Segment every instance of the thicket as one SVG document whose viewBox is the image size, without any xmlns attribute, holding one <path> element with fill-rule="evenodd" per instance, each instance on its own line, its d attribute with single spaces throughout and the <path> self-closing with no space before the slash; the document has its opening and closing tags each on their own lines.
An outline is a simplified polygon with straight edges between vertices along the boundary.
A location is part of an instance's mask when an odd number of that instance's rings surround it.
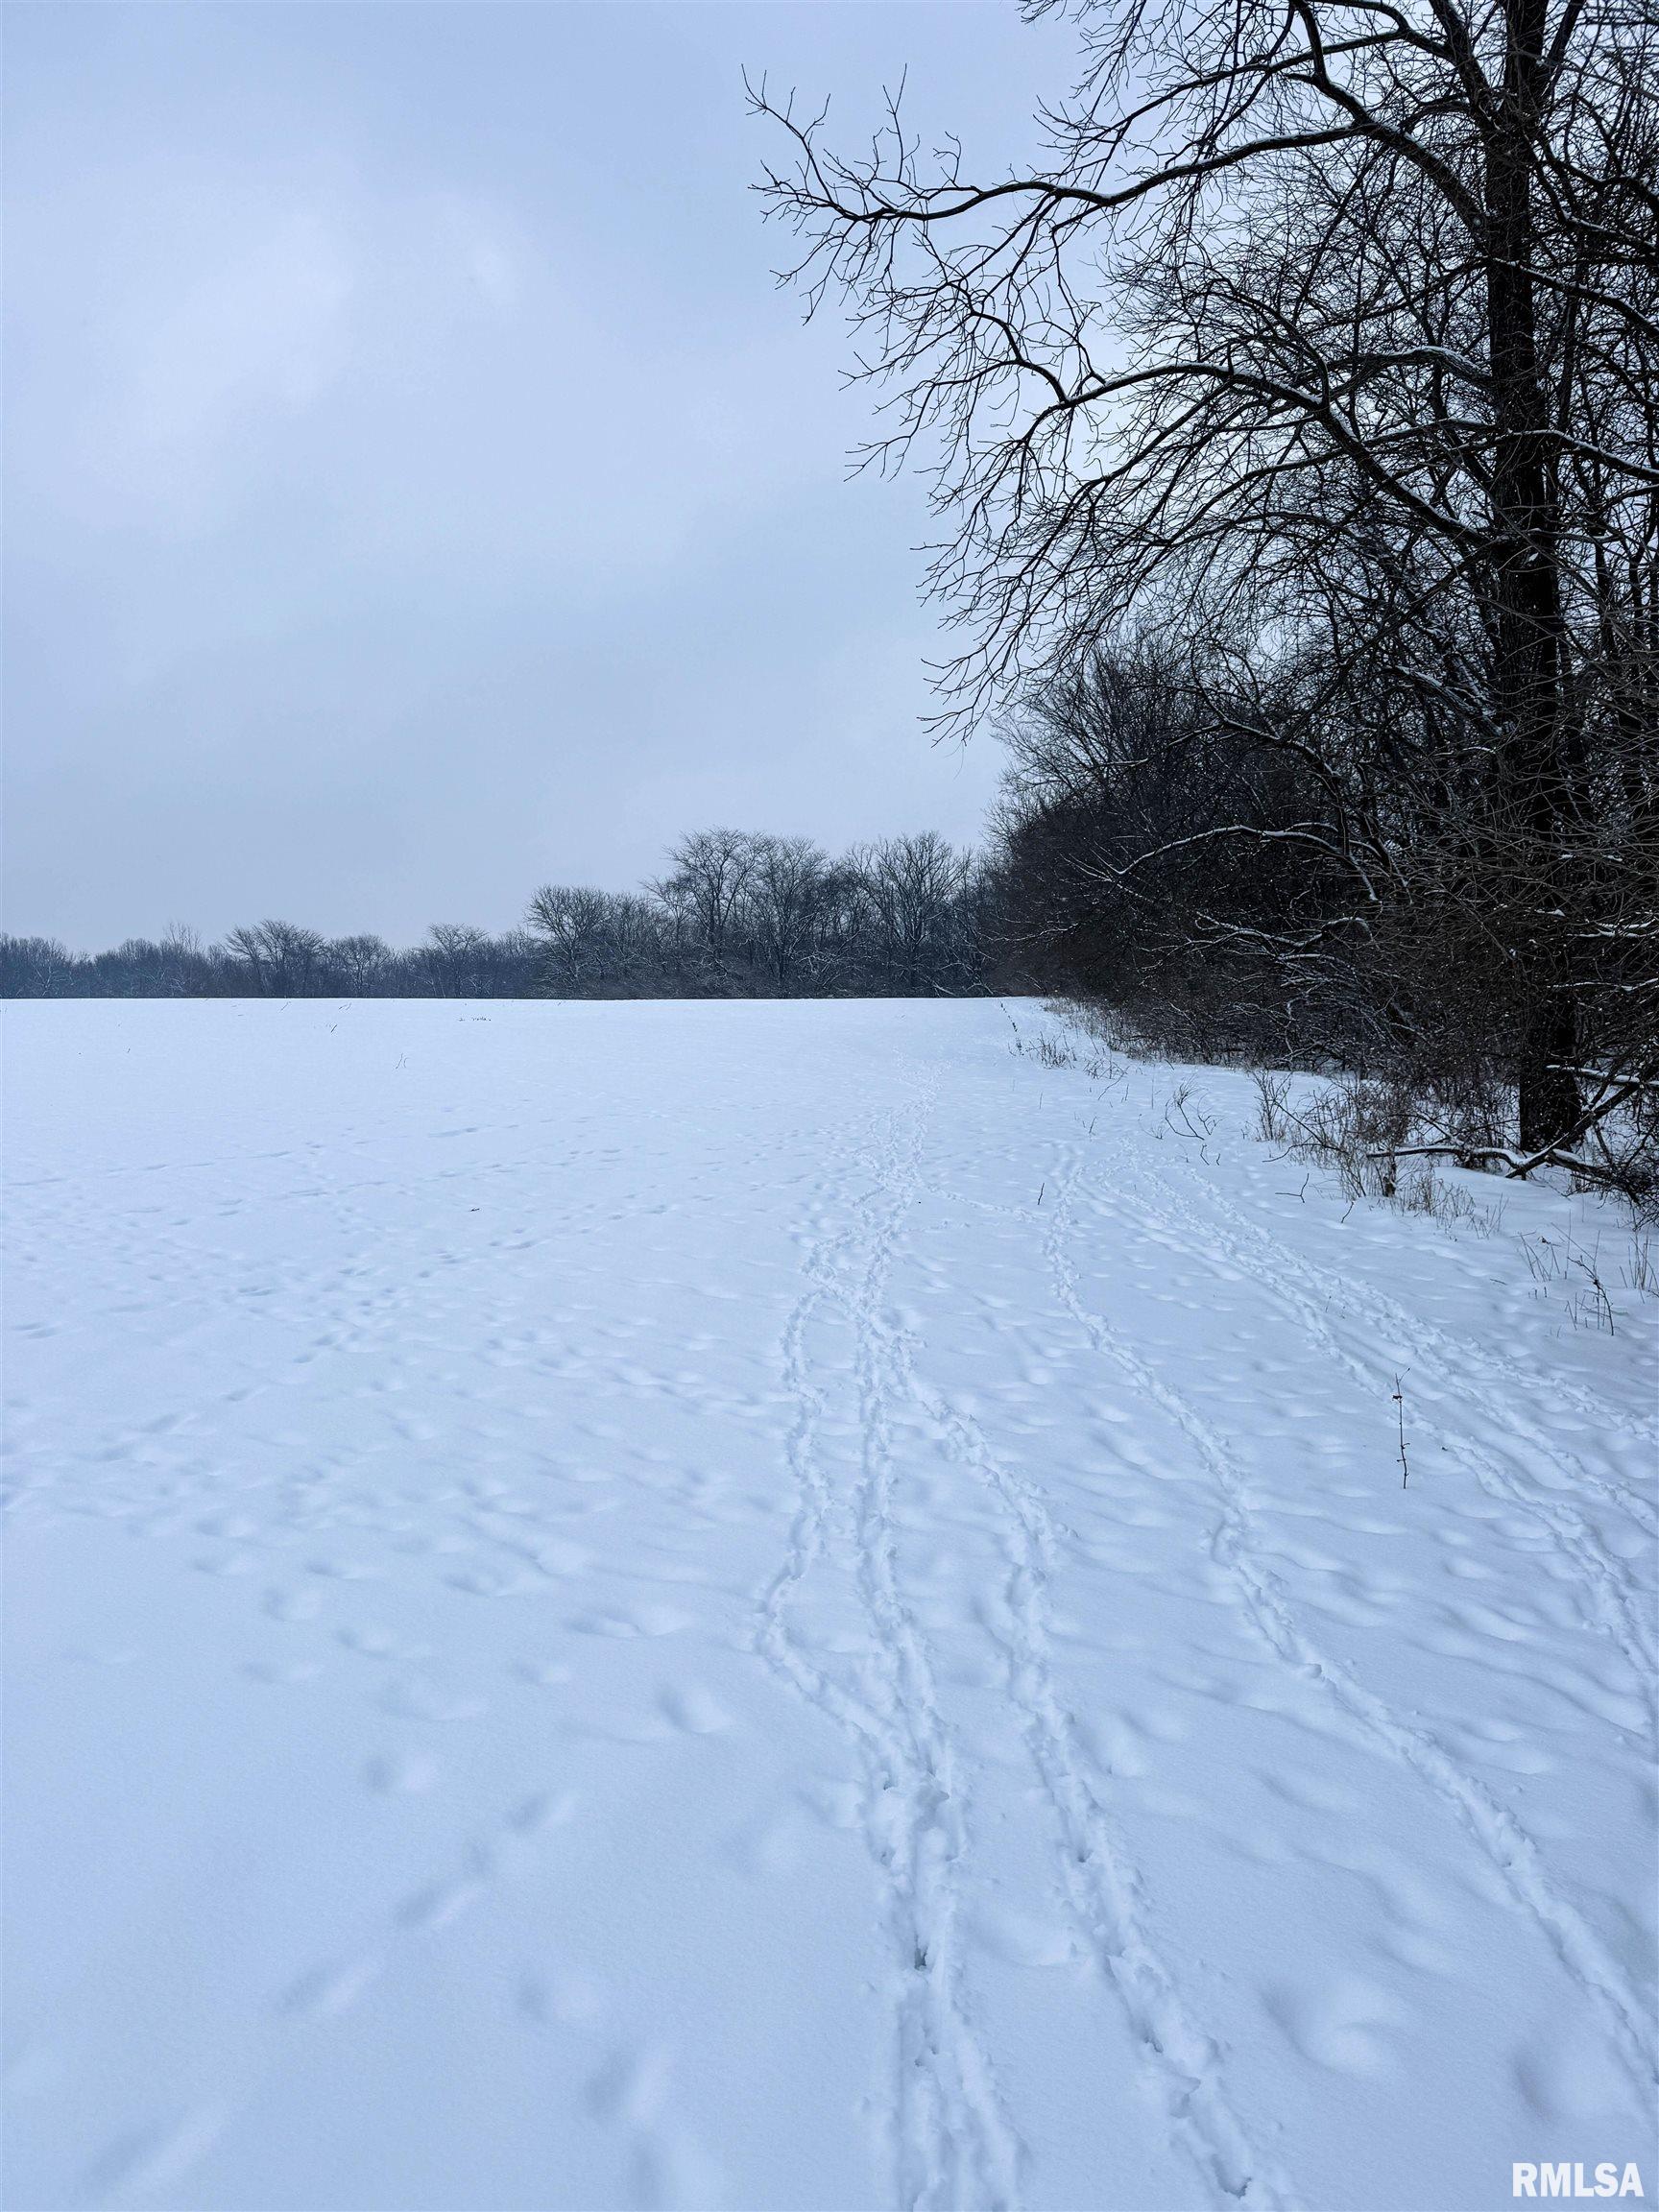
<svg viewBox="0 0 1659 2212">
<path fill-rule="evenodd" d="M 1518 1173 L 1548 1159 L 1599 1177 L 1610 1130 L 1621 1161 L 1652 1156 L 1659 1073 L 1659 19 L 1643 0 L 1028 0 L 1028 14 L 1069 13 L 1082 45 L 1075 87 L 1042 112 L 1040 158 L 1017 173 L 974 175 L 958 140 L 908 131 L 896 99 L 867 148 L 831 144 L 824 115 L 755 88 L 783 152 L 760 190 L 802 245 L 793 274 L 811 310 L 841 299 L 856 327 L 855 373 L 882 389 L 888 427 L 870 457 L 927 467 L 943 533 L 930 577 L 962 639 L 943 701 L 947 719 L 1005 730 L 1015 764 L 1002 829 L 1009 927 L 1036 974 L 1118 1009 L 1155 1040 L 1199 1056 L 1228 1051 L 1384 1075 L 1414 1114 Z"/>
</svg>

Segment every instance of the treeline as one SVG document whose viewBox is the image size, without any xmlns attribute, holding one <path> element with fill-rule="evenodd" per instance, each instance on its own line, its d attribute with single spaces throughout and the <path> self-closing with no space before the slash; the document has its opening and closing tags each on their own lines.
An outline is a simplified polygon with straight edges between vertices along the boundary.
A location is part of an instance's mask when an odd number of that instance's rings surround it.
<svg viewBox="0 0 1659 2212">
<path fill-rule="evenodd" d="M 959 137 L 886 124 L 839 152 L 818 106 L 754 94 L 774 133 L 765 203 L 799 239 L 795 276 L 811 306 L 839 291 L 856 331 L 854 375 L 884 386 L 885 459 L 926 453 L 941 533 L 931 575 L 961 643 L 945 700 L 959 720 L 1010 728 L 1016 766 L 1005 827 L 1010 926 L 1041 974 L 1104 1001 L 1161 1044 L 1332 1066 L 1395 1086 L 1410 1142 L 1527 1171 L 1545 1164 L 1659 1193 L 1659 17 L 1616 0 L 1455 0 L 1358 11 L 1339 0 L 1075 0 L 1075 91 L 1044 106 L 1041 157 L 1026 175 L 972 174 Z"/>
<path fill-rule="evenodd" d="M 301 925 L 272 919 L 234 929 L 222 942 L 204 943 L 192 928 L 175 926 L 161 939 L 131 938 L 110 950 L 88 955 L 73 951 L 54 938 L 15 935 L 0 936 L 0 998 L 168 998 L 520 997 L 534 994 L 537 946 L 527 930 L 514 930 L 499 936 L 460 925 L 436 925 L 419 947 L 396 949 L 372 933 L 332 938 Z"/>
<path fill-rule="evenodd" d="M 0 936 L 0 998 L 583 998 L 965 995 L 985 989 L 996 956 L 996 879 L 981 860 L 929 832 L 881 840 L 834 858 L 813 841 L 716 829 L 686 837 L 670 853 L 665 873 L 634 894 L 548 883 L 534 893 L 522 926 L 499 935 L 463 925 L 436 924 L 418 947 L 394 948 L 373 933 L 335 937 L 279 919 L 246 925 L 209 945 L 185 926 L 87 956 L 42 936 Z"/>
<path fill-rule="evenodd" d="M 1271 704 L 1194 672 L 1190 653 L 1145 642 L 1134 653 L 1096 652 L 1028 696 L 1007 733 L 1012 757 L 999 826 L 1001 923 L 1008 949 L 1039 985 L 1115 1007 L 1147 1042 L 1185 1058 L 1231 1057 L 1394 1074 L 1496 1125 L 1522 1073 L 1538 1015 L 1540 963 L 1560 979 L 1544 1003 L 1558 1018 L 1552 1061 L 1570 1079 L 1562 1127 L 1571 1128 L 1616 1077 L 1647 1085 L 1659 1068 L 1659 689 L 1642 715 L 1580 709 L 1570 829 L 1534 830 L 1480 748 L 1466 757 L 1382 686 L 1367 700 L 1360 670 L 1344 671 L 1345 711 L 1329 668 L 1283 671 Z"/>
</svg>

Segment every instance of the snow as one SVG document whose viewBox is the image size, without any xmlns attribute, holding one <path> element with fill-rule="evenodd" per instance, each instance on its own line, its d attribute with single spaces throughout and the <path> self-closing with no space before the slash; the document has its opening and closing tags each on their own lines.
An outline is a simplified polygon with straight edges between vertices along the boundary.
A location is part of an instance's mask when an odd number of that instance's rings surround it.
<svg viewBox="0 0 1659 2212">
<path fill-rule="evenodd" d="M 1240 1074 L 1119 1064 L 1116 1082 L 1012 1051 L 1045 1018 L 989 1002 L 554 1005 L 59 1002 L 8 1009 L 10 1527 L 6 1548 L 6 2201 L 13 2207 L 1114 2207 L 1469 2208 L 1510 2203 L 1512 2161 L 1634 2161 L 1654 2195 L 1654 1301 L 1620 1283 L 1616 1227 L 1601 1230 L 1613 1334 L 1526 1263 L 1524 1239 L 1593 1237 L 1587 1202 L 1514 1188 L 1490 1236 L 1342 1197 L 1244 1133 L 1253 1100 Z"/>
</svg>

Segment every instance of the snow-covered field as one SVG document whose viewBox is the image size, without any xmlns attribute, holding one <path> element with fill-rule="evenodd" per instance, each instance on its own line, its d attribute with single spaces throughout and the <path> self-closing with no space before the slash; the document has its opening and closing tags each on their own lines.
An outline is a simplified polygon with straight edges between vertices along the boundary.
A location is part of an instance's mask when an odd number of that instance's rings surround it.
<svg viewBox="0 0 1659 2212">
<path fill-rule="evenodd" d="M 1618 1326 L 1610 1336 L 1526 1264 L 1521 1238 L 1587 1232 L 1582 1205 L 1513 1189 L 1492 1237 L 1360 1205 L 1248 1137 L 1249 1085 L 1230 1074 L 1130 1069 L 1116 1086 L 1016 1053 L 1007 1010 L 964 1002 L 622 1005 L 56 1003 L 7 1010 L 12 1480 L 5 1723 L 7 2204 L 203 2208 L 783 2207 L 1485 2207 L 1510 2204 L 1513 2161 L 1635 2161 L 1654 2197 L 1654 1315 L 1602 1246 Z"/>
</svg>

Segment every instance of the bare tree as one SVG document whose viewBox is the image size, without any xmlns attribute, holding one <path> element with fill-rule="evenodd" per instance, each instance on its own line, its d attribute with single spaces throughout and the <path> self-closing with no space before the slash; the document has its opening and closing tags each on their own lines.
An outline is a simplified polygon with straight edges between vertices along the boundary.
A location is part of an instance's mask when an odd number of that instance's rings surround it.
<svg viewBox="0 0 1659 2212">
<path fill-rule="evenodd" d="M 540 950 L 539 977 L 544 988 L 556 996 L 581 996 L 606 977 L 614 964 L 613 896 L 593 888 L 543 885 L 532 896 L 527 920 Z"/>
<path fill-rule="evenodd" d="M 933 831 L 882 840 L 856 853 L 854 862 L 870 911 L 870 953 L 888 989 L 906 993 L 951 988 L 950 972 L 954 964 L 957 908 L 971 873 L 969 855 L 956 853 Z"/>
<path fill-rule="evenodd" d="M 329 942 L 323 950 L 325 965 L 337 973 L 349 995 L 359 997 L 372 995 L 392 955 L 384 940 L 375 933 L 349 935 Z"/>
<path fill-rule="evenodd" d="M 1286 820 L 1209 819 L 1190 828 L 1216 856 L 1231 843 L 1286 845 L 1339 895 L 1283 940 L 1289 953 L 1358 963 L 1413 901 L 1455 902 L 1507 975 L 1524 1147 L 1576 1125 L 1589 994 L 1614 947 L 1648 941 L 1653 844 L 1659 280 L 1654 18 L 1634 0 L 1081 0 L 1082 74 L 1075 93 L 1044 114 L 1049 156 L 1033 172 L 973 180 L 955 147 L 925 161 L 896 105 L 865 155 L 827 148 L 820 118 L 755 90 L 793 149 L 762 189 L 805 243 L 794 273 L 811 306 L 844 294 L 859 328 L 858 373 L 889 384 L 893 425 L 875 457 L 926 456 L 949 534 L 931 571 L 965 636 L 947 705 L 966 720 L 1058 680 L 1089 651 L 1174 637 L 1187 647 L 1187 692 L 1217 737 L 1257 760 L 1278 752 L 1318 804 Z M 1426 837 L 1431 865 L 1405 865 Z"/>
<path fill-rule="evenodd" d="M 438 924 L 430 926 L 426 942 L 419 950 L 437 996 L 467 998 L 488 995 L 483 981 L 488 964 L 489 941 L 485 932 L 470 925 Z"/>
<path fill-rule="evenodd" d="M 0 938 L 0 997 L 15 998 L 46 998 L 70 996 L 77 982 L 77 958 L 59 939 L 4 933 Z"/>
<path fill-rule="evenodd" d="M 751 834 L 721 828 L 694 833 L 682 840 L 670 853 L 670 873 L 651 887 L 676 921 L 694 955 L 701 957 L 716 976 L 726 967 L 735 920 L 753 872 L 755 840 Z"/>
<path fill-rule="evenodd" d="M 779 994 L 798 993 L 813 979 L 825 950 L 821 940 L 833 882 L 828 854 L 812 841 L 803 837 L 757 836 L 751 840 L 740 912 L 756 965 Z"/>
<path fill-rule="evenodd" d="M 325 943 L 321 933 L 303 926 L 272 918 L 255 925 L 233 929 L 225 940 L 225 950 L 232 965 L 240 967 L 244 980 L 251 982 L 255 996 L 304 996 L 319 973 Z"/>
</svg>

